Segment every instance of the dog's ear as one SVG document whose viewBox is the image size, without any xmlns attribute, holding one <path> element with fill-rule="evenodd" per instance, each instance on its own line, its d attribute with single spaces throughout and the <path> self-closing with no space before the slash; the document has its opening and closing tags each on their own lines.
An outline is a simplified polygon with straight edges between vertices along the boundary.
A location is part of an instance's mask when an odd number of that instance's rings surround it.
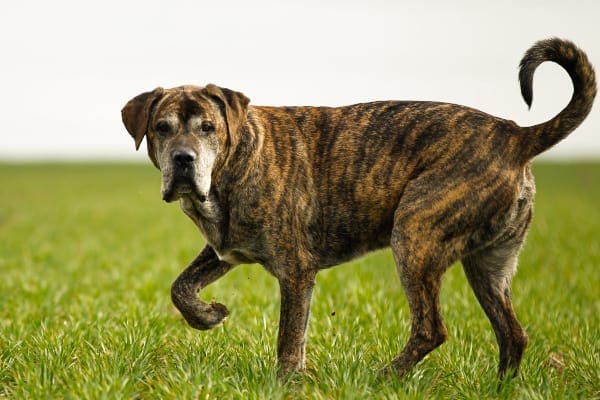
<svg viewBox="0 0 600 400">
<path fill-rule="evenodd" d="M 164 92 L 163 88 L 158 87 L 152 91 L 143 93 L 130 100 L 123 108 L 121 112 L 123 122 L 127 130 L 134 139 L 136 150 L 138 150 L 143 139 L 146 134 L 152 110 L 154 106 L 162 96 Z"/>
<path fill-rule="evenodd" d="M 222 88 L 213 84 L 209 84 L 204 88 L 202 90 L 205 95 L 215 99 L 221 103 L 224 109 L 227 126 L 231 137 L 237 137 L 236 133 L 245 120 L 248 106 L 250 100 L 244 94 L 226 88 Z"/>
</svg>

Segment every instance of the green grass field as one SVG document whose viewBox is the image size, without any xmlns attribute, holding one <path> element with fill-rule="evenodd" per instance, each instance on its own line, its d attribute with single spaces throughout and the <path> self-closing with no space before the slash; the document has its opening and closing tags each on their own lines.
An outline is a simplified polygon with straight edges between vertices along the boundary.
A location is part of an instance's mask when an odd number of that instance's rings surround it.
<svg viewBox="0 0 600 400">
<path fill-rule="evenodd" d="M 450 340 L 429 356 L 403 380 L 378 378 L 377 371 L 400 351 L 409 333 L 409 313 L 389 249 L 321 273 L 317 279 L 307 344 L 308 372 L 285 381 L 278 381 L 275 366 L 279 300 L 278 283 L 258 265 L 241 266 L 202 292 L 203 299 L 222 301 L 232 312 L 224 326 L 203 333 L 187 327 L 170 302 L 170 283 L 203 246 L 202 237 L 176 204 L 164 205 L 159 196 L 159 174 L 148 165 L 0 165 L 0 398 L 232 398 L 255 399 L 304 398 L 340 399 L 391 398 L 600 398 L 600 164 L 536 164 L 535 169 L 538 189 L 536 215 L 513 285 L 516 310 L 530 337 L 520 376 L 497 391 L 497 349 L 492 329 L 472 293 L 460 266 L 451 267 L 444 279 L 442 303 Z"/>
</svg>

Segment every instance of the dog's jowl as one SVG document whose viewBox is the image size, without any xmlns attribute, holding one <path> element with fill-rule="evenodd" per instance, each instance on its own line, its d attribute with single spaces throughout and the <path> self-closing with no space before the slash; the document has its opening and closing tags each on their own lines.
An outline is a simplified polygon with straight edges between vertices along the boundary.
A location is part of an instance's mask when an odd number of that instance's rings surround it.
<svg viewBox="0 0 600 400">
<path fill-rule="evenodd" d="M 555 61 L 567 71 L 575 87 L 571 102 L 550 121 L 527 128 L 464 106 L 436 102 L 384 101 L 340 107 L 252 107 L 244 94 L 212 85 L 154 89 L 130 100 L 122 110 L 123 121 L 138 148 L 146 136 L 148 155 L 162 175 L 161 193 L 165 202 L 179 200 L 182 209 L 196 224 L 208 243 L 172 285 L 172 300 L 188 323 L 196 329 L 210 329 L 220 324 L 229 312 L 223 304 L 201 302 L 196 292 L 225 274 L 238 264 L 259 262 L 280 281 L 281 307 L 278 342 L 278 364 L 283 373 L 305 368 L 305 340 L 312 291 L 317 272 L 373 250 L 390 246 L 412 316 L 411 335 L 402 352 L 383 370 L 401 376 L 446 339 L 447 332 L 440 310 L 439 298 L 442 275 L 453 262 L 460 260 L 471 286 L 494 328 L 500 351 L 499 375 L 516 374 L 528 339 L 515 314 L 511 301 L 511 281 L 532 215 L 535 188 L 530 167 L 531 159 L 569 135 L 589 114 L 596 92 L 595 74 L 585 54 L 569 41 L 551 39 L 538 42 L 522 58 L 519 77 L 523 98 L 531 106 L 533 73 L 542 61 Z"/>
</svg>

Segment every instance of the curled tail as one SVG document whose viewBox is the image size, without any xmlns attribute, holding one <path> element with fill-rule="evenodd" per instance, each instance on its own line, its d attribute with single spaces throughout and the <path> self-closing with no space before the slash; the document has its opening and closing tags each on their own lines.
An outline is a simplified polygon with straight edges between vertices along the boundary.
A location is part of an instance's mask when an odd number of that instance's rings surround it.
<svg viewBox="0 0 600 400">
<path fill-rule="evenodd" d="M 520 64 L 519 78 L 522 96 L 529 107 L 531 107 L 533 96 L 532 87 L 534 71 L 542 63 L 546 61 L 552 61 L 563 67 L 571 78 L 574 89 L 572 97 L 568 105 L 552 119 L 544 123 L 524 128 L 527 137 L 523 151 L 523 156 L 527 160 L 548 149 L 564 138 L 579 126 L 590 112 L 596 93 L 596 82 L 594 70 L 585 53 L 572 42 L 556 38 L 538 41 L 525 54 Z"/>
</svg>

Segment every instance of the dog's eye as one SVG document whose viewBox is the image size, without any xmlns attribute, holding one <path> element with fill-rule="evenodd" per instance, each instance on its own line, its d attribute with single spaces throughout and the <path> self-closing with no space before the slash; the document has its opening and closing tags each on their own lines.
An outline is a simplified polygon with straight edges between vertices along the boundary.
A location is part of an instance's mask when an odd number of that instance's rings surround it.
<svg viewBox="0 0 600 400">
<path fill-rule="evenodd" d="M 201 131 L 204 133 L 209 133 L 214 131 L 214 126 L 211 122 L 207 121 L 203 121 L 201 125 Z"/>
<path fill-rule="evenodd" d="M 170 126 L 166 121 L 160 121 L 156 124 L 155 128 L 156 132 L 161 135 L 163 136 L 167 136 L 171 131 L 171 127 Z"/>
</svg>

